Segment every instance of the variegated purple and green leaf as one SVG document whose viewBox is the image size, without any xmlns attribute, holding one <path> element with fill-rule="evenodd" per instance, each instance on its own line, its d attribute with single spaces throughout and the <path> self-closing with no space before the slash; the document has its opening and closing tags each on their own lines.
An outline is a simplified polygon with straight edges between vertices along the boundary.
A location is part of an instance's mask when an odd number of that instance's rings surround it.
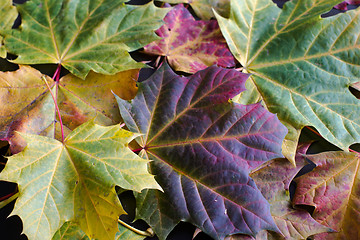
<svg viewBox="0 0 360 240">
<path fill-rule="evenodd" d="M 249 75 L 233 70 L 212 66 L 187 78 L 176 75 L 165 62 L 149 79 L 139 84 L 139 90 L 134 100 L 130 102 L 117 98 L 122 117 L 130 130 L 142 134 L 137 140 L 142 149 L 142 155 L 152 161 L 149 167 L 164 191 L 147 191 L 137 194 L 137 217 L 145 219 L 160 239 L 164 239 L 179 221 L 188 221 L 216 239 L 223 239 L 226 235 L 241 233 L 254 236 L 263 229 L 278 231 L 270 213 L 270 206 L 249 176 L 249 172 L 268 160 L 281 157 L 281 143 L 287 131 L 274 114 L 267 111 L 261 104 L 243 105 L 229 102 L 229 99 L 245 90 L 244 84 Z"/>
<path fill-rule="evenodd" d="M 155 41 L 144 47 L 144 51 L 151 54 L 165 56 L 170 64 L 175 70 L 194 73 L 207 67 L 216 64 L 222 67 L 231 67 L 235 66 L 235 59 L 228 48 L 225 40 L 222 35 L 216 20 L 203 21 L 201 20 L 197 21 L 185 7 L 181 3 L 172 9 L 164 18 L 165 24 L 155 32 L 164 39 L 162 39 Z"/>
</svg>

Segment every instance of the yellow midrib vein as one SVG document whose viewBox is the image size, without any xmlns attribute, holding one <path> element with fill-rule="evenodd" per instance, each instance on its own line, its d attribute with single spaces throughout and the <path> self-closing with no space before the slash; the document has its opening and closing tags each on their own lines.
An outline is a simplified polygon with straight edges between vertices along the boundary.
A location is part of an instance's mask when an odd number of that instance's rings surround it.
<svg viewBox="0 0 360 240">
<path fill-rule="evenodd" d="M 280 65 L 296 62 L 308 60 L 316 58 L 319 58 L 327 56 L 331 56 L 335 54 L 355 49 L 359 49 L 360 48 L 360 44 L 359 44 L 333 51 L 329 51 L 322 53 L 316 54 L 309 56 L 305 56 L 297 58 L 283 60 L 279 61 L 275 61 L 267 63 L 258 64 L 252 65 L 250 67 L 251 69 L 255 69 Z"/>
<path fill-rule="evenodd" d="M 52 40 L 56 51 L 56 56 L 59 61 L 60 61 L 60 54 L 58 46 L 56 40 L 53 27 L 52 22 L 49 11 L 49 8 L 47 3 L 49 2 L 45 1 L 46 8 L 47 10 L 46 12 L 49 23 L 49 27 L 51 35 Z"/>
</svg>

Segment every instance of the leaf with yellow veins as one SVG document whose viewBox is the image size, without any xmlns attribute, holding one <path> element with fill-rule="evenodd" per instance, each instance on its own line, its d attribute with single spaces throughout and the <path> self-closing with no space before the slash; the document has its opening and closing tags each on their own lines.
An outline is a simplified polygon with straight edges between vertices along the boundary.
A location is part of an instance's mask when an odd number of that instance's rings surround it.
<svg viewBox="0 0 360 240">
<path fill-rule="evenodd" d="M 243 67 L 245 72 L 251 74 L 246 85 L 248 91 L 244 92 L 240 99 L 243 105 L 260 101 L 271 112 L 276 113 L 282 123 L 288 127 L 289 133 L 286 139 L 289 143 L 285 149 L 284 155 L 291 156 L 293 164 L 298 134 L 304 126 L 312 126 L 328 141 L 346 151 L 351 144 L 360 142 L 360 120 L 359 116 L 360 108 L 359 100 L 351 94 L 348 87 L 353 83 L 360 81 L 360 27 L 360 9 L 355 10 L 327 18 L 320 18 L 321 14 L 328 12 L 335 5 L 342 0 L 295 0 L 286 2 L 282 9 L 278 8 L 272 0 L 232 0 L 229 19 L 219 15 L 215 16 L 231 51 Z"/>
<path fill-rule="evenodd" d="M 28 144 L 24 151 L 10 157 L 5 168 L 0 175 L 1 180 L 15 182 L 19 185 L 19 196 L 12 213 L 21 217 L 24 225 L 24 232 L 30 240 L 34 239 L 50 239 L 65 222 L 70 221 L 78 224 L 88 237 L 108 240 L 113 240 L 117 231 L 118 216 L 125 213 L 115 191 L 115 185 L 138 192 L 145 188 L 152 188 L 161 189 L 152 175 L 148 173 L 147 168 L 148 161 L 141 158 L 135 154 L 127 147 L 129 142 L 134 139 L 137 135 L 122 129 L 120 125 L 106 127 L 97 125 L 91 121 L 82 125 L 69 134 L 63 143 L 44 136 L 21 134 Z"/>
</svg>

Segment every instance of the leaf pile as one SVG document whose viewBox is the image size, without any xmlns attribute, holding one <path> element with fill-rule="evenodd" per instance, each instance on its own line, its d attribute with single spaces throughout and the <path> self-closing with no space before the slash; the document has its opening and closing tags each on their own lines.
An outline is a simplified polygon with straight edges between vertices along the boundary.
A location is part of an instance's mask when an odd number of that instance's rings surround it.
<svg viewBox="0 0 360 240">
<path fill-rule="evenodd" d="M 354 143 L 360 143 L 360 108 L 359 99 L 360 67 L 360 8 L 348 11 L 348 5 L 357 5 L 360 1 L 322 0 L 303 0 L 281 1 L 261 0 L 168 0 L 140 5 L 132 5 L 123 0 L 30 0 L 23 4 L 12 4 L 12 0 L 0 0 L 0 55 L 4 70 L 9 64 L 17 70 L 0 73 L 0 140 L 9 143 L 9 157 L 0 175 L 1 183 L 12 182 L 18 185 L 16 192 L 2 198 L 1 207 L 17 197 L 12 214 L 21 217 L 24 233 L 29 240 L 92 239 L 106 240 L 123 239 L 144 239 L 152 230 L 160 240 L 171 239 L 171 233 L 181 220 L 190 223 L 213 239 L 242 240 L 360 239 L 359 172 L 359 147 Z M 118 194 L 126 190 L 132 191 L 136 199 L 135 220 L 143 219 L 152 228 L 144 233 L 128 226 L 118 218 L 125 213 Z M 310 154 L 318 145 L 314 140 L 328 143 L 315 154 Z M 12 27 L 18 14 L 21 18 L 20 27 Z M 327 18 L 329 10 L 342 13 Z M 153 71 L 150 77 L 144 80 L 147 71 Z M 46 75 L 55 67 L 53 76 Z M 153 67 L 145 71 L 142 67 Z"/>
</svg>

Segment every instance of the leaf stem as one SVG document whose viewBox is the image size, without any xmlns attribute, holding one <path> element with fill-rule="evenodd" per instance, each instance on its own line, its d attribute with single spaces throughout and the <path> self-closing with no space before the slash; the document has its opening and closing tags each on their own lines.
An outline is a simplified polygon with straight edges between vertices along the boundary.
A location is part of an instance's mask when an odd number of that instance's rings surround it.
<svg viewBox="0 0 360 240">
<path fill-rule="evenodd" d="M 16 191 L 14 192 L 13 192 L 4 196 L 0 197 L 0 202 L 1 202 L 7 199 L 11 198 L 12 200 L 18 196 L 20 194 Z M 15 195 L 15 197 L 11 197 L 14 196 Z"/>
<path fill-rule="evenodd" d="M 122 225 L 136 233 L 143 236 L 152 237 L 154 236 L 154 233 L 152 229 L 150 228 L 149 228 L 145 231 L 140 230 L 135 228 L 119 219 L 118 218 L 118 222 Z"/>
<path fill-rule="evenodd" d="M 0 205 L 0 209 L 4 207 L 8 204 L 14 200 L 19 196 L 19 192 L 15 192 L 17 193 L 12 193 L 14 194 L 6 199 L 1 200 Z"/>
<path fill-rule="evenodd" d="M 61 64 L 58 64 L 57 68 L 52 78 L 56 81 L 58 81 L 60 76 Z"/>
<path fill-rule="evenodd" d="M 62 120 L 59 108 L 57 102 L 56 98 L 52 92 L 50 87 L 47 81 L 45 76 L 43 74 L 42 78 L 44 81 L 48 89 L 49 90 L 54 102 L 55 106 L 58 116 L 60 124 L 61 129 L 62 141 L 63 143 L 64 141 L 64 133 Z"/>
<path fill-rule="evenodd" d="M 352 152 L 356 153 L 360 155 L 360 153 L 356 151 L 349 148 L 349 151 Z"/>
<path fill-rule="evenodd" d="M 138 152 L 144 149 L 142 148 L 138 148 L 136 149 L 132 149 L 133 152 Z"/>
<path fill-rule="evenodd" d="M 322 137 L 321 134 L 320 134 L 315 130 L 312 128 L 308 126 L 305 127 L 314 133 L 318 136 Z"/>
<path fill-rule="evenodd" d="M 59 98 L 58 97 L 58 88 L 60 75 L 61 69 L 61 64 L 58 64 L 58 65 L 54 74 L 53 77 L 52 77 L 55 82 L 56 86 L 55 84 L 55 99 Z M 56 121 L 54 121 L 54 138 L 56 138 Z M 56 119 L 57 111 L 58 110 L 55 110 L 54 115 L 54 119 Z"/>
</svg>

